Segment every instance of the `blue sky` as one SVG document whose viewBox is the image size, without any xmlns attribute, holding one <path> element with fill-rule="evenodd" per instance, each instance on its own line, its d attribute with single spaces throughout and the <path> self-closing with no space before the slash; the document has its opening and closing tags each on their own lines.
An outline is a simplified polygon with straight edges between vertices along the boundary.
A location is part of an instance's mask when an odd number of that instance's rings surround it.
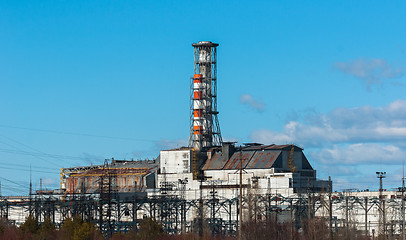
<svg viewBox="0 0 406 240">
<path fill-rule="evenodd" d="M 34 188 L 38 190 L 41 177 L 45 188 L 59 188 L 59 168 L 79 165 L 100 164 L 107 158 L 126 159 L 150 159 L 158 156 L 159 150 L 186 144 L 189 137 L 189 79 L 193 73 L 193 42 L 207 40 L 219 43 L 218 52 L 218 101 L 219 117 L 223 138 L 242 142 L 255 142 L 283 144 L 292 142 L 304 148 L 306 155 L 316 169 L 320 178 L 333 177 L 335 190 L 352 188 L 377 189 L 376 171 L 387 171 L 387 177 L 383 183 L 388 188 L 400 186 L 403 162 L 406 158 L 406 85 L 405 68 L 406 34 L 404 30 L 406 2 L 402 1 L 314 1 L 307 3 L 299 1 L 0 1 L 0 178 L 3 195 L 23 195 L 28 193 L 30 169 Z"/>
</svg>

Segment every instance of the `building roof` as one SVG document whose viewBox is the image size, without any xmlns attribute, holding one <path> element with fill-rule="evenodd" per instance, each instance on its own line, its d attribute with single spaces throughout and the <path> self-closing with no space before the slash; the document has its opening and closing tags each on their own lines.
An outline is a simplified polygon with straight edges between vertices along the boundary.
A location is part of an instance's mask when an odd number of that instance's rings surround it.
<svg viewBox="0 0 406 240">
<path fill-rule="evenodd" d="M 214 154 L 209 160 L 207 160 L 203 168 L 203 170 L 212 169 L 212 170 L 217 169 L 215 170 L 223 169 L 224 165 L 227 163 L 228 159 L 228 158 L 223 155 L 222 152 Z"/>
<path fill-rule="evenodd" d="M 254 155 L 251 160 L 247 165 L 246 168 L 250 168 L 263 169 L 271 168 L 274 164 L 277 159 L 281 154 L 281 150 L 276 150 L 278 151 L 257 151 Z"/>
<path fill-rule="evenodd" d="M 107 165 L 109 169 L 129 169 L 136 170 L 135 172 L 139 173 L 148 172 L 153 169 L 158 168 L 159 163 L 159 159 L 151 160 L 118 160 L 112 159 L 111 163 Z M 68 168 L 65 168 L 61 169 L 62 173 L 64 174 L 68 174 L 93 173 L 98 173 L 103 170 L 106 166 L 104 165 L 92 165 L 90 166 L 80 166 Z"/>
<path fill-rule="evenodd" d="M 269 145 L 255 144 L 250 144 L 246 146 L 244 146 L 242 147 L 242 151 L 255 150 L 290 150 L 292 146 L 292 144 L 278 145 L 273 144 Z M 298 150 L 302 151 L 304 149 L 294 145 L 293 146 L 295 149 L 295 151 Z"/>
<path fill-rule="evenodd" d="M 246 169 L 266 169 L 274 167 L 280 168 L 282 164 L 282 151 L 288 151 L 292 148 L 292 144 L 281 145 L 277 145 L 273 144 L 269 145 L 256 144 L 247 144 L 233 152 L 229 159 L 222 151 L 221 148 L 213 148 L 212 157 L 207 160 L 201 170 L 231 170 L 240 168 L 240 161 L 242 161 L 242 167 Z M 297 146 L 293 145 L 295 151 L 302 151 L 303 149 Z M 310 163 L 309 166 L 305 166 L 311 168 Z"/>
<path fill-rule="evenodd" d="M 246 166 L 251 159 L 252 157 L 255 153 L 255 151 L 241 151 L 243 152 L 238 152 L 234 153 L 226 164 L 223 169 L 227 170 L 238 169 L 240 168 L 240 162 L 242 162 L 242 168 L 246 168 Z"/>
<path fill-rule="evenodd" d="M 191 150 L 194 148 L 188 147 L 183 146 L 181 147 L 170 149 L 160 150 L 163 151 L 184 151 Z"/>
</svg>

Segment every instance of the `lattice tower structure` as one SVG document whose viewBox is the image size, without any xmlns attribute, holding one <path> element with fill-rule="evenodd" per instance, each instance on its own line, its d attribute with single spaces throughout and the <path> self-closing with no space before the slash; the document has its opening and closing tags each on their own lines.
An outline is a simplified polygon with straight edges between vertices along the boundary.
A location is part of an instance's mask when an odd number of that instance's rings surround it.
<svg viewBox="0 0 406 240">
<path fill-rule="evenodd" d="M 103 173 L 100 177 L 100 195 L 99 218 L 99 228 L 101 232 L 105 234 L 110 239 L 114 231 L 115 227 L 112 221 L 112 213 L 114 210 L 114 206 L 112 206 L 117 204 L 116 197 L 115 192 L 116 194 L 116 173 L 109 168 L 109 164 L 106 158 L 103 169 Z"/>
<path fill-rule="evenodd" d="M 193 43 L 194 51 L 194 75 L 191 82 L 191 98 L 190 135 L 189 146 L 199 152 L 207 148 L 221 145 L 222 139 L 218 120 L 217 101 L 217 47 L 219 44 L 206 41 L 202 41 L 197 43 Z"/>
</svg>

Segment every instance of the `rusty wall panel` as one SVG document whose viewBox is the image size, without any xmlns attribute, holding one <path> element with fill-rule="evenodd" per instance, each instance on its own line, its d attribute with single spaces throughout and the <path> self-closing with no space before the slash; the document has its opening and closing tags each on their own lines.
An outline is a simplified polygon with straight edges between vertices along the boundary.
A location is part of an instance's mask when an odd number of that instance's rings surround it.
<svg viewBox="0 0 406 240">
<path fill-rule="evenodd" d="M 227 162 L 228 159 L 224 159 L 226 158 L 220 153 L 216 153 L 209 159 L 208 159 L 202 168 L 204 170 L 218 170 L 222 169 Z"/>
<path fill-rule="evenodd" d="M 255 151 L 243 151 L 242 153 L 240 152 L 235 152 L 230 159 L 226 164 L 223 169 L 228 170 L 239 169 L 240 167 L 240 161 L 242 161 L 242 167 L 245 168 L 245 167 L 253 155 L 254 155 Z"/>
<path fill-rule="evenodd" d="M 251 161 L 247 164 L 246 168 L 259 169 L 266 169 L 271 168 L 275 161 L 281 153 L 281 151 L 257 151 L 253 157 L 252 157 Z"/>
</svg>

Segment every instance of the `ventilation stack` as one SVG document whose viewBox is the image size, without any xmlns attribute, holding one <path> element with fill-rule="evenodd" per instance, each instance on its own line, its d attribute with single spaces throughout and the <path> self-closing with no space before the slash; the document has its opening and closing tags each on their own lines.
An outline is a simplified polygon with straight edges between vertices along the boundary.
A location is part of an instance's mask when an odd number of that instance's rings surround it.
<svg viewBox="0 0 406 240">
<path fill-rule="evenodd" d="M 191 84 L 191 110 L 190 139 L 189 144 L 196 152 L 201 152 L 211 147 L 221 145 L 222 141 L 217 115 L 218 115 L 217 106 L 217 53 L 216 48 L 219 44 L 206 41 L 202 41 L 197 43 L 193 43 L 194 51 L 194 75 Z"/>
</svg>

